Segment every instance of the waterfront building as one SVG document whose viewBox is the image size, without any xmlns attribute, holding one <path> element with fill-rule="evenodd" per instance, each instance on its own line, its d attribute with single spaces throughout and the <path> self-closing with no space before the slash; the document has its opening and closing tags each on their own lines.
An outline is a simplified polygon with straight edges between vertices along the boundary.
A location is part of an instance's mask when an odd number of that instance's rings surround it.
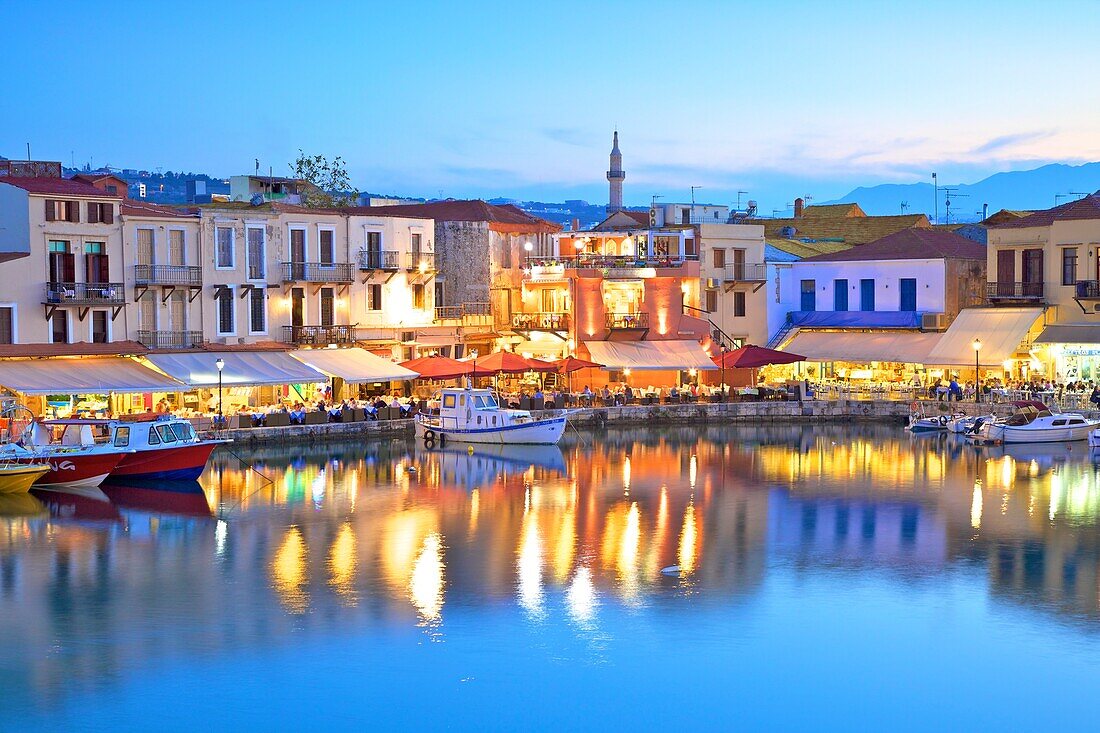
<svg viewBox="0 0 1100 733">
<path fill-rule="evenodd" d="M 850 379 L 910 379 L 926 365 L 960 365 L 973 364 L 973 352 L 941 347 L 944 333 L 963 309 L 982 304 L 985 285 L 985 247 L 953 233 L 926 227 L 904 229 L 869 243 L 838 252 L 813 256 L 791 263 L 786 271 L 791 286 L 781 289 L 781 298 L 788 314 L 785 325 L 772 341 L 784 349 L 809 357 L 811 377 Z"/>
<path fill-rule="evenodd" d="M 550 252 L 552 235 L 559 230 L 559 226 L 525 213 L 513 205 L 496 206 L 479 200 L 448 200 L 427 203 L 345 209 L 348 213 L 362 216 L 421 217 L 433 220 L 437 273 L 433 282 L 437 323 L 454 328 L 470 327 L 473 338 L 462 344 L 466 352 L 476 348 L 481 354 L 493 350 L 498 334 L 508 331 L 514 313 L 520 311 L 524 258 L 527 253 L 545 254 Z M 484 329 L 490 323 L 492 330 Z"/>
<path fill-rule="evenodd" d="M 103 191 L 83 181 L 60 178 L 60 163 L 40 163 L 41 168 L 28 172 L 42 175 L 0 176 L 0 259 L 5 286 L 0 297 L 0 343 L 104 343 L 127 338 L 133 313 L 127 308 L 123 241 L 120 214 L 121 196 Z"/>
<path fill-rule="evenodd" d="M 991 307 L 1027 309 L 1033 316 L 1033 324 L 1011 360 L 1006 360 L 1005 369 L 1021 379 L 1035 373 L 1056 381 L 1100 380 L 1100 254 L 1100 191 L 1075 201 L 1025 215 L 1003 216 L 1001 222 L 988 229 L 988 281 L 986 294 Z"/>
</svg>

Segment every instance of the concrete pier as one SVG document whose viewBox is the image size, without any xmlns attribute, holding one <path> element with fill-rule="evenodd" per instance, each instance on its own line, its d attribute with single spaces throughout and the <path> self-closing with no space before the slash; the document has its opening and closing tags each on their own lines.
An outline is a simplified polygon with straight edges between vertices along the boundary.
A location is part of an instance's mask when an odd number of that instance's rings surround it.
<svg viewBox="0 0 1100 733">
<path fill-rule="evenodd" d="M 649 425 L 680 425 L 700 423 L 750 424 L 754 423 L 878 421 L 904 424 L 910 412 L 910 403 L 896 400 L 810 400 L 802 402 L 765 401 L 759 402 L 705 403 L 582 408 L 570 411 L 570 422 L 577 427 L 595 429 L 612 426 Z M 413 433 L 412 419 L 404 419 L 280 427 L 237 429 L 226 431 L 225 435 L 241 446 L 356 439 L 373 440 L 410 437 Z M 922 401 L 920 404 L 926 415 L 961 413 L 972 415 L 988 414 L 991 408 L 987 403 Z M 1011 405 L 994 405 L 997 415 L 1006 415 L 1012 411 Z"/>
</svg>

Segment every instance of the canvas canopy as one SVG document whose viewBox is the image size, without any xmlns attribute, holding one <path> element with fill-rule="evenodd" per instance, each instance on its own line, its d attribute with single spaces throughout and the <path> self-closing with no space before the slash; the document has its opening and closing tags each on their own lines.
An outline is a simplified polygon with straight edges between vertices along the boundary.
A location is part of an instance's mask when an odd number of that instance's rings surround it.
<svg viewBox="0 0 1100 733">
<path fill-rule="evenodd" d="M 291 356 L 307 365 L 331 377 L 337 377 L 349 382 L 376 382 L 409 380 L 419 378 L 419 373 L 359 348 L 344 348 L 342 349 L 308 349 L 291 352 Z"/>
<path fill-rule="evenodd" d="M 183 386 L 177 381 L 126 357 L 84 357 L 76 358 L 0 360 L 0 384 L 10 390 L 27 395 L 129 393 L 179 391 Z"/>
<path fill-rule="evenodd" d="M 687 340 L 670 340 L 668 341 L 639 341 L 625 342 L 603 341 L 587 341 L 583 343 L 590 353 L 592 361 L 602 364 L 605 369 L 614 370 L 630 369 L 635 370 L 668 370 L 677 371 L 693 369 L 704 370 L 713 370 L 718 368 L 698 342 Z"/>
<path fill-rule="evenodd" d="M 328 380 L 328 376 L 282 351 L 260 352 L 242 352 L 196 352 L 165 354 L 149 354 L 144 357 L 157 368 L 188 387 L 213 387 L 219 384 L 217 364 L 218 359 L 223 360 L 222 381 L 223 386 L 254 386 L 322 382 Z"/>
</svg>

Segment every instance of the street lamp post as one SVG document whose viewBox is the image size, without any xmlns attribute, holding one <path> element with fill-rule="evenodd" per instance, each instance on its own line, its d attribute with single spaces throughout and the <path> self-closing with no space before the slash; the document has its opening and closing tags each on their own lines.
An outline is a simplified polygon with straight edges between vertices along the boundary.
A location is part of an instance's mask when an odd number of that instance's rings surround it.
<svg viewBox="0 0 1100 733">
<path fill-rule="evenodd" d="M 975 402 L 980 404 L 981 398 L 981 392 L 979 370 L 980 370 L 979 359 L 979 352 L 983 343 L 979 339 L 975 338 L 971 345 L 975 354 Z"/>
<path fill-rule="evenodd" d="M 218 373 L 218 419 L 219 427 L 224 426 L 223 405 L 223 371 L 225 364 L 224 360 L 222 358 L 218 358 L 215 363 Z"/>
</svg>

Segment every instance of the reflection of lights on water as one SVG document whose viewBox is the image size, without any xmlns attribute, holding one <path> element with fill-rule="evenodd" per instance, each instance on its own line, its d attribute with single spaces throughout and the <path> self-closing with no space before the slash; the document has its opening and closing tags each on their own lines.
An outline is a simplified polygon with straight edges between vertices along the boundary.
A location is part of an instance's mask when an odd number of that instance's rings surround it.
<svg viewBox="0 0 1100 733">
<path fill-rule="evenodd" d="M 1052 476 L 1051 485 L 1048 514 L 1049 521 L 1054 521 L 1059 504 L 1061 500 L 1062 490 L 1062 485 L 1061 478 L 1057 476 Z"/>
<path fill-rule="evenodd" d="M 691 454 L 689 461 L 689 487 L 694 491 L 697 480 L 697 455 Z"/>
<path fill-rule="evenodd" d="M 582 566 L 577 568 L 573 578 L 566 591 L 567 611 L 571 619 L 580 624 L 588 624 L 594 619 L 598 601 L 591 570 L 587 567 Z"/>
<path fill-rule="evenodd" d="M 641 532 L 640 525 L 640 510 L 637 502 L 632 502 L 626 518 L 626 522 L 621 541 L 619 553 L 619 568 L 624 595 L 628 597 L 634 597 L 639 590 L 638 569 L 638 557 Z"/>
<path fill-rule="evenodd" d="M 628 495 L 630 490 L 631 478 L 631 464 L 630 457 L 628 456 L 624 458 L 622 470 L 622 478 L 624 491 L 624 495 Z"/>
<path fill-rule="evenodd" d="M 971 526 L 976 529 L 980 528 L 982 516 L 983 506 L 982 485 L 980 479 L 975 481 L 973 489 L 972 502 L 970 516 Z"/>
<path fill-rule="evenodd" d="M 534 618 L 544 618 L 544 596 L 542 584 L 542 543 L 535 512 L 524 517 L 521 541 L 517 559 L 518 595 L 519 604 Z"/>
<path fill-rule="evenodd" d="M 1002 460 L 1002 464 L 1001 468 L 1002 472 L 1002 485 L 1006 488 L 1010 488 L 1014 482 L 1015 470 L 1015 463 L 1011 457 L 1006 455 Z"/>
<path fill-rule="evenodd" d="M 323 467 L 314 478 L 311 484 L 311 493 L 314 503 L 319 506 L 323 502 L 325 494 L 326 472 Z"/>
<path fill-rule="evenodd" d="M 469 523 L 468 532 L 472 535 L 476 532 L 480 506 L 480 490 L 475 488 L 470 492 L 469 513 Z"/>
<path fill-rule="evenodd" d="M 285 606 L 293 613 L 305 613 L 309 599 L 305 587 L 307 581 L 306 546 L 299 527 L 290 527 L 286 534 L 272 561 L 271 570 L 273 585 Z"/>
<path fill-rule="evenodd" d="M 353 528 L 346 521 L 341 527 L 331 547 L 328 560 L 330 575 L 330 584 L 338 594 L 354 604 L 356 597 L 354 586 L 354 580 L 357 568 L 356 541 Z"/>
<path fill-rule="evenodd" d="M 409 596 L 425 622 L 434 622 L 439 620 L 444 600 L 444 569 L 442 536 L 437 532 L 432 532 L 425 538 L 420 552 L 415 561 L 409 584 Z"/>
<path fill-rule="evenodd" d="M 218 519 L 215 528 L 215 549 L 216 555 L 220 557 L 225 554 L 226 544 L 228 529 L 228 523 L 224 520 Z"/>
<path fill-rule="evenodd" d="M 695 570 L 697 539 L 697 529 L 695 517 L 695 508 L 693 503 L 689 503 L 685 510 L 678 551 L 678 563 L 682 577 L 690 574 Z"/>
<path fill-rule="evenodd" d="M 1029 469 L 1028 473 L 1029 477 L 1034 477 L 1038 476 L 1039 472 L 1039 466 L 1038 462 L 1033 458 L 1029 465 Z"/>
</svg>

